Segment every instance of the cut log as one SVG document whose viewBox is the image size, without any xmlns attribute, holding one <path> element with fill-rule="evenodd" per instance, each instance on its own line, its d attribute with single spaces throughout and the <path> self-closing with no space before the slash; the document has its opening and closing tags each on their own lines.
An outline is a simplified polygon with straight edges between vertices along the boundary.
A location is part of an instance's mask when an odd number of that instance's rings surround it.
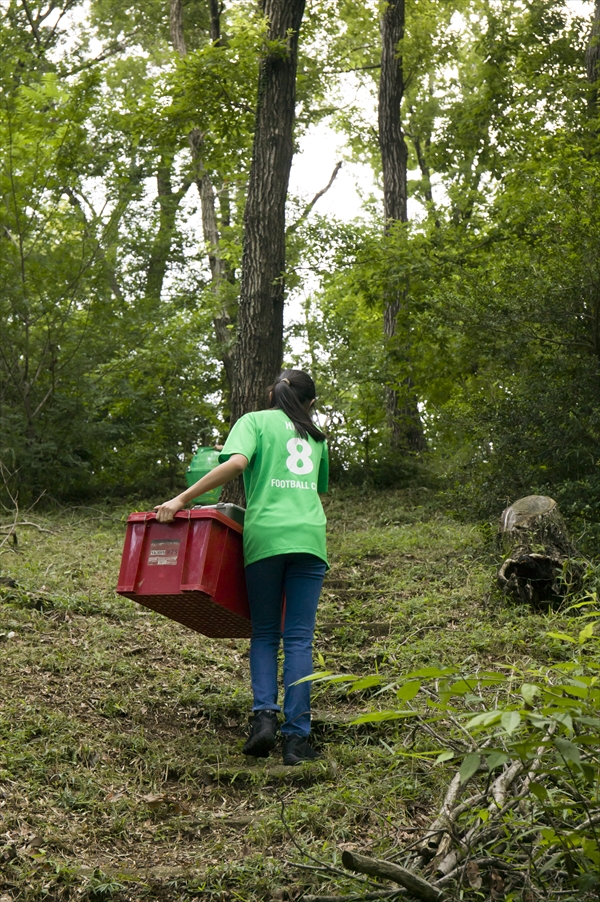
<svg viewBox="0 0 600 902">
<path fill-rule="evenodd" d="M 518 500 L 503 511 L 500 520 L 498 540 L 505 557 L 498 573 L 498 582 L 504 593 L 519 601 L 538 607 L 547 607 L 560 603 L 568 593 L 576 590 L 580 587 L 583 570 L 581 561 L 575 560 L 577 552 L 569 539 L 566 527 L 555 501 L 548 496 L 530 495 Z"/>
</svg>

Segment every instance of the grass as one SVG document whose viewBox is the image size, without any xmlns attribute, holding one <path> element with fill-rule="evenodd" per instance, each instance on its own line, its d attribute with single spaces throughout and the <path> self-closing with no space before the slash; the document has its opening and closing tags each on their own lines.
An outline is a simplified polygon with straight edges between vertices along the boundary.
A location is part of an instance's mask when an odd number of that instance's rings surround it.
<svg viewBox="0 0 600 902">
<path fill-rule="evenodd" d="M 210 640 L 114 595 L 124 533 L 125 511 L 74 509 L 28 517 L 40 526 L 19 528 L 17 549 L 1 556 L 2 575 L 15 578 L 19 586 L 1 589 L 0 620 L 2 695 L 0 702 L 0 900 L 204 899 L 225 902 L 296 898 L 306 891 L 347 892 L 363 886 L 362 879 L 328 873 L 313 859 L 338 867 L 343 848 L 383 857 L 406 844 L 430 821 L 451 771 L 404 754 L 414 741 L 427 743 L 400 723 L 348 726 L 350 718 L 381 703 L 372 689 L 350 694 L 346 688 L 315 686 L 315 734 L 325 750 L 324 761 L 305 768 L 281 768 L 277 755 L 264 766 L 250 766 L 240 751 L 250 704 L 247 640 Z M 379 668 L 393 677 L 426 663 L 489 667 L 494 661 L 547 664 L 566 652 L 546 637 L 548 630 L 570 630 L 566 614 L 537 612 L 507 603 L 494 588 L 496 561 L 489 524 L 464 524 L 441 512 L 427 490 L 369 493 L 337 490 L 328 499 L 331 563 L 319 612 L 315 651 L 321 664 L 335 671 L 368 674 Z"/>
</svg>

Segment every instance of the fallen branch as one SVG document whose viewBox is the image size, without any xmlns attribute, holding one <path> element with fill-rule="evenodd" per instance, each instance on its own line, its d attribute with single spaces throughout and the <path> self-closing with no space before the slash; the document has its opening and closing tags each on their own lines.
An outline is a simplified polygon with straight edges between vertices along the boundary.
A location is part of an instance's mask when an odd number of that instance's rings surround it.
<svg viewBox="0 0 600 902">
<path fill-rule="evenodd" d="M 306 895 L 302 896 L 302 902 L 363 902 L 363 900 L 367 900 L 392 899 L 406 892 L 405 888 L 400 888 L 392 890 L 379 891 L 341 896 L 331 895 Z"/>
<path fill-rule="evenodd" d="M 42 532 L 45 532 L 51 534 L 55 534 L 53 530 L 48 529 L 44 528 L 33 522 L 29 521 L 17 521 L 19 522 L 4 525 L 0 525 L 0 530 L 7 530 L 11 531 L 15 530 L 17 526 L 20 528 L 24 526 L 28 526 L 33 527 L 37 529 Z"/>
<path fill-rule="evenodd" d="M 505 803 L 507 791 L 512 785 L 517 777 L 522 773 L 524 766 L 520 760 L 517 760 L 493 782 L 491 786 L 491 792 L 493 799 L 489 806 L 488 810 L 492 813 L 494 808 L 502 809 Z"/>
<path fill-rule="evenodd" d="M 452 811 L 455 806 L 463 788 L 459 772 L 457 772 L 450 783 L 439 814 L 429 828 L 425 840 L 417 847 L 424 857 L 429 858 L 441 852 L 442 844 L 446 846 L 448 842 L 448 829 L 453 820 Z M 436 841 L 432 842 L 432 836 L 438 837 Z"/>
<path fill-rule="evenodd" d="M 378 859 L 374 859 L 345 850 L 342 855 L 342 863 L 347 869 L 373 876 L 391 880 L 404 887 L 414 895 L 426 902 L 442 902 L 445 898 L 444 893 L 428 881 L 409 870 L 396 864 Z"/>
<path fill-rule="evenodd" d="M 573 828 L 575 831 L 579 831 L 583 830 L 600 823 L 600 811 L 599 813 L 595 813 L 589 816 L 585 821 L 578 825 Z"/>
<path fill-rule="evenodd" d="M 457 804 L 462 788 L 459 771 L 456 773 L 448 788 L 440 813 L 429 829 L 442 834 L 437 844 L 426 838 L 419 847 L 423 858 L 430 859 L 433 870 L 446 876 L 455 869 L 471 847 L 480 839 L 481 821 L 477 820 L 471 829 L 461 838 L 455 834 L 455 824 L 461 814 L 485 801 L 488 793 L 493 797 L 487 807 L 492 820 L 496 820 L 504 814 L 508 807 L 515 804 L 517 800 L 513 799 L 506 805 L 506 795 L 524 769 L 523 763 L 518 759 L 508 767 L 494 780 L 486 791 L 471 797 L 461 804 Z M 484 828 L 484 832 L 489 832 L 492 823 Z M 537 757 L 532 767 L 539 761 Z"/>
<path fill-rule="evenodd" d="M 507 803 L 506 795 L 517 779 L 522 775 L 525 768 L 521 760 L 515 761 L 494 780 L 489 788 L 492 799 L 487 807 L 491 819 L 483 826 L 479 818 L 470 830 L 460 839 L 455 838 L 457 847 L 450 852 L 450 838 L 449 834 L 442 838 L 434 863 L 435 869 L 445 877 L 454 872 L 460 862 L 476 844 L 480 844 L 483 836 L 494 832 L 495 824 L 509 809 L 517 804 L 524 793 L 519 793 Z M 540 746 L 537 750 L 537 756 L 530 766 L 525 782 L 525 791 L 539 764 L 541 756 L 545 750 L 545 746 Z M 459 805 L 448 817 L 454 820 L 458 811 Z M 442 845 L 444 849 L 442 854 Z"/>
</svg>

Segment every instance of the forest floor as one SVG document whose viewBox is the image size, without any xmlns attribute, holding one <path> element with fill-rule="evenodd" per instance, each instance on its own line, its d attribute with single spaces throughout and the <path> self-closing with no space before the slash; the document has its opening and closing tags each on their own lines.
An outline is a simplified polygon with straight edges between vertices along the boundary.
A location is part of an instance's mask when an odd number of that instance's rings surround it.
<svg viewBox="0 0 600 902">
<path fill-rule="evenodd" d="M 198 898 L 219 902 L 296 899 L 305 892 L 339 894 L 362 890 L 366 880 L 343 872 L 339 858 L 345 848 L 384 858 L 410 841 L 432 819 L 454 768 L 409 755 L 415 741 L 414 728 L 401 721 L 350 726 L 351 718 L 387 702 L 373 690 L 351 693 L 341 685 L 318 684 L 314 691 L 314 735 L 325 756 L 320 763 L 285 769 L 277 749 L 266 762 L 248 761 L 241 753 L 250 707 L 247 640 L 210 640 L 114 594 L 123 543 L 125 511 L 78 508 L 26 517 L 37 525 L 18 529 L 18 546 L 1 556 L 2 575 L 15 578 L 19 586 L 0 589 L 0 902 L 65 899 L 168 900 Z M 331 563 L 318 616 L 315 667 L 358 674 L 401 673 L 430 664 L 482 666 L 519 661 L 547 664 L 561 653 L 545 633 L 569 627 L 567 614 L 537 612 L 505 602 L 495 587 L 496 558 L 491 524 L 466 524 L 441 511 L 430 491 L 419 489 L 374 493 L 334 490 L 327 500 Z"/>
</svg>

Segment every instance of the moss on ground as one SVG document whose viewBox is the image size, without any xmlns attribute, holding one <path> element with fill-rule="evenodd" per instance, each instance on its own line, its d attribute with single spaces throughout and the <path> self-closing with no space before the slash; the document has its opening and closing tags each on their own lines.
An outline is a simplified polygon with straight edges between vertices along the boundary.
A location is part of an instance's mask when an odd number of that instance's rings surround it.
<svg viewBox="0 0 600 902">
<path fill-rule="evenodd" d="M 324 748 L 324 761 L 305 768 L 283 768 L 277 754 L 265 765 L 250 765 L 240 752 L 250 705 L 247 640 L 210 640 L 114 595 L 124 533 L 125 511 L 78 509 L 28 517 L 38 525 L 19 528 L 17 548 L 1 557 L 2 575 L 15 578 L 18 586 L 2 588 L 0 611 L 1 696 L 0 701 L 0 900 L 85 899 L 204 899 L 224 902 L 295 898 L 305 891 L 344 892 L 364 886 L 364 881 L 323 870 L 320 861 L 335 867 L 345 847 L 381 857 L 406 845 L 430 819 L 450 772 L 406 754 L 416 743 L 426 749 L 428 740 L 400 722 L 349 727 L 348 718 L 381 703 L 374 691 L 318 686 L 315 690 L 315 735 Z M 366 493 L 334 491 L 328 499 L 331 563 L 319 613 L 316 648 L 321 663 L 335 671 L 370 674 L 379 668 L 392 677 L 424 664 L 488 666 L 495 662 L 548 662 L 563 652 L 545 636 L 549 629 L 570 631 L 566 614 L 533 612 L 506 602 L 493 587 L 496 565 L 489 525 L 465 524 L 439 512 L 429 491 Z"/>
</svg>

